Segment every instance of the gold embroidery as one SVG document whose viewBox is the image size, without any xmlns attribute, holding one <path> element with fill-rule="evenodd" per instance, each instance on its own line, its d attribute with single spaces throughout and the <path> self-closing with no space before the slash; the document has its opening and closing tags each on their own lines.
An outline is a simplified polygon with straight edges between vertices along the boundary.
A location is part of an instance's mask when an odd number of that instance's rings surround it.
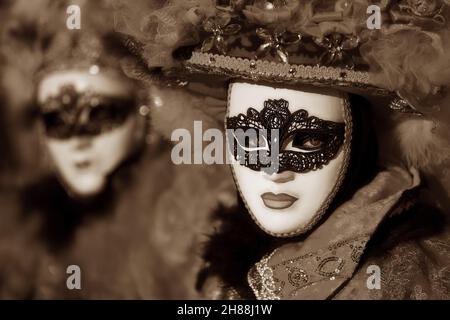
<svg viewBox="0 0 450 320">
<path fill-rule="evenodd" d="M 275 251 L 269 256 L 264 257 L 249 273 L 248 278 L 249 283 L 257 298 L 261 300 L 278 300 L 282 298 L 293 298 L 299 290 L 303 290 L 323 281 L 333 281 L 350 277 L 353 274 L 354 266 L 358 263 L 353 261 L 352 257 L 355 248 L 364 248 L 369 239 L 369 235 L 362 235 L 355 238 L 344 241 L 337 242 L 329 246 L 327 250 L 320 250 L 292 259 L 286 260 L 273 266 L 268 265 L 271 258 L 277 252 Z M 287 283 L 276 277 L 278 271 L 282 271 L 287 270 Z M 283 297 L 279 296 L 282 291 L 287 292 Z"/>
</svg>

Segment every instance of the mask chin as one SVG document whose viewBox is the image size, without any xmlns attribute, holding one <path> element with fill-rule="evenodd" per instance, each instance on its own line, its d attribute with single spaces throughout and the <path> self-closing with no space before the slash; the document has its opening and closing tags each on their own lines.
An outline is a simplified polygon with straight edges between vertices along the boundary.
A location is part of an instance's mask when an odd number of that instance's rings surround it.
<svg viewBox="0 0 450 320">
<path fill-rule="evenodd" d="M 252 116 L 251 125 L 268 129 L 262 115 L 273 114 L 268 112 L 268 108 L 273 111 L 273 101 L 283 101 L 284 107 L 288 106 L 288 111 L 284 110 L 280 115 L 275 114 L 277 125 L 283 117 L 281 128 L 300 128 L 286 133 L 281 130 L 278 159 L 296 154 L 292 159 L 312 163 L 280 166 L 281 170 L 272 174 L 259 170 L 257 166 L 250 166 L 237 161 L 232 164 L 232 171 L 243 201 L 254 220 L 262 230 L 275 237 L 292 237 L 305 233 L 315 226 L 326 212 L 336 197 L 345 179 L 350 160 L 353 123 L 348 96 L 332 91 L 323 91 L 315 92 L 281 88 L 245 83 L 235 83 L 230 86 L 229 94 L 227 124 L 234 119 L 243 119 L 243 115 Z M 319 137 L 337 135 L 335 128 L 343 127 L 342 139 L 315 142 Z M 288 137 L 298 135 L 294 140 Z M 302 113 L 302 117 L 294 116 Z M 334 141 L 331 145 L 328 141 Z"/>
<path fill-rule="evenodd" d="M 105 189 L 107 182 L 107 178 L 103 176 L 95 175 L 89 174 L 91 175 L 82 176 L 78 177 L 75 181 L 68 181 L 67 179 L 61 178 L 66 189 L 69 194 L 75 198 L 85 199 L 94 197 L 98 195 Z"/>
</svg>

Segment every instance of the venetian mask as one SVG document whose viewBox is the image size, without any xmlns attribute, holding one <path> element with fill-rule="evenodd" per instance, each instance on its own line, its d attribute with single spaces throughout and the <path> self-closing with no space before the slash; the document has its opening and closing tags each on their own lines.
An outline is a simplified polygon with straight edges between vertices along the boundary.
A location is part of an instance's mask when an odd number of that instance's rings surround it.
<svg viewBox="0 0 450 320">
<path fill-rule="evenodd" d="M 45 144 L 55 168 L 57 175 L 70 194 L 76 197 L 92 197 L 99 193 L 105 188 L 109 176 L 132 151 L 139 123 L 136 110 L 136 101 L 133 96 L 131 83 L 126 79 L 107 73 L 99 73 L 91 74 L 84 71 L 73 70 L 52 73 L 44 78 L 41 82 L 38 89 L 38 99 L 43 126 Z"/>
<path fill-rule="evenodd" d="M 266 232 L 276 237 L 287 237 L 301 234 L 312 228 L 329 208 L 342 184 L 350 161 L 352 126 L 351 113 L 347 96 L 331 90 L 294 89 L 280 88 L 263 85 L 236 82 L 230 85 L 228 101 L 227 131 L 229 151 L 233 160 L 232 169 L 238 189 L 250 213 L 259 226 Z M 251 130 L 252 134 L 241 134 Z"/>
</svg>

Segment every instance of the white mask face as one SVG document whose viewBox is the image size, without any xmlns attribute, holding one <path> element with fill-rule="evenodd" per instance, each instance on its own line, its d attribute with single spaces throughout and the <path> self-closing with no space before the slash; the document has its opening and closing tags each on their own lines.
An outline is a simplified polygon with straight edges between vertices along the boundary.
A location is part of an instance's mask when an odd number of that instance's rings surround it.
<svg viewBox="0 0 450 320">
<path fill-rule="evenodd" d="M 268 86 L 245 83 L 235 83 L 230 86 L 227 121 L 227 130 L 255 128 L 278 129 L 279 147 L 274 147 L 279 162 L 277 170 L 272 175 L 262 163 L 248 162 L 252 157 L 241 157 L 241 161 L 234 161 L 232 168 L 236 183 L 242 197 L 254 219 L 264 231 L 274 236 L 281 237 L 295 236 L 304 233 L 313 227 L 329 207 L 341 185 L 349 163 L 352 128 L 351 115 L 347 97 L 336 92 L 323 90 L 318 92 L 276 88 Z M 242 143 L 235 140 L 237 149 L 230 151 L 236 155 L 236 151 Z M 271 138 L 265 138 L 263 143 L 267 145 Z M 260 139 L 257 145 L 262 146 Z"/>
<path fill-rule="evenodd" d="M 43 110 L 43 115 L 46 133 L 44 139 L 50 155 L 60 179 L 70 194 L 77 197 L 91 197 L 101 192 L 105 187 L 108 181 L 108 177 L 122 162 L 130 153 L 134 145 L 138 124 L 137 115 L 131 102 L 127 103 L 131 97 L 129 84 L 124 80 L 100 74 L 94 76 L 78 71 L 66 71 L 50 75 L 42 81 L 38 91 L 38 101 L 42 104 L 48 104 L 49 98 L 56 102 L 56 110 Z M 95 94 L 89 101 L 96 98 L 95 107 L 80 108 L 80 98 L 86 97 L 86 93 Z M 73 103 L 61 108 L 61 103 L 66 95 L 72 95 L 78 99 L 78 105 Z M 126 110 L 121 108 L 131 108 Z"/>
</svg>

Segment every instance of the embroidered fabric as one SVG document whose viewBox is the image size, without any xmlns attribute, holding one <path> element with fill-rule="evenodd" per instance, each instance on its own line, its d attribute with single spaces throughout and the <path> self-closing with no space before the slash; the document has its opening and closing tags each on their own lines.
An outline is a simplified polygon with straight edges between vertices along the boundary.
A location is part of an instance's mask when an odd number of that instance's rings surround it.
<svg viewBox="0 0 450 320">
<path fill-rule="evenodd" d="M 450 257 L 450 245 L 437 237 L 434 237 L 419 243 L 409 242 L 393 248 L 387 254 L 388 258 L 384 259 L 378 259 L 370 263 L 377 263 L 382 271 L 381 276 L 381 291 L 371 291 L 371 297 L 374 298 L 394 300 L 406 299 L 417 300 L 440 299 L 450 299 L 450 268 L 448 264 Z"/>
<path fill-rule="evenodd" d="M 399 168 L 393 168 L 388 171 L 380 173 L 373 182 L 359 191 L 352 200 L 342 206 L 335 212 L 303 242 L 287 245 L 279 248 L 252 268 L 248 275 L 248 282 L 258 299 L 326 299 L 332 297 L 343 284 L 353 276 L 368 242 L 380 224 L 389 214 L 404 193 L 418 186 L 419 180 L 417 171 L 409 173 Z"/>
<path fill-rule="evenodd" d="M 450 256 L 450 246 L 448 242 L 450 235 L 450 230 L 443 232 L 433 224 L 423 228 L 423 223 L 427 224 L 426 220 L 436 218 L 436 216 L 430 217 L 429 209 L 418 214 L 421 216 L 419 226 L 411 225 L 411 218 L 416 214 L 417 207 L 411 211 L 407 209 L 406 214 L 400 226 L 388 227 L 389 236 L 376 240 L 376 244 L 372 243 L 371 249 L 366 256 L 365 261 L 359 268 L 357 272 L 348 283 L 333 299 L 346 300 L 364 299 L 383 300 L 409 300 L 450 299 L 450 272 L 449 268 Z M 373 273 L 368 273 L 369 267 L 378 266 L 380 278 L 379 287 L 367 287 L 368 277 L 373 276 Z M 417 235 L 411 238 L 407 235 L 412 230 Z M 392 236 L 392 231 L 399 233 Z M 429 236 L 432 229 L 433 235 Z"/>
<path fill-rule="evenodd" d="M 328 284 L 351 277 L 352 271 L 358 263 L 366 244 L 370 237 L 368 234 L 351 239 L 335 243 L 331 245 L 327 248 L 305 254 L 282 262 L 274 266 L 269 267 L 268 262 L 275 252 L 271 256 L 266 257 L 256 264 L 256 268 L 250 271 L 248 279 L 250 285 L 254 291 L 258 300 L 266 300 L 295 299 L 310 287 L 313 292 L 316 286 L 329 286 Z M 280 279 L 275 276 L 274 269 L 283 268 L 287 274 L 287 282 L 284 277 Z"/>
<path fill-rule="evenodd" d="M 281 99 L 277 100 L 267 100 L 261 113 L 252 108 L 248 109 L 247 115 L 241 114 L 235 117 L 227 117 L 227 129 L 234 129 L 234 139 L 230 139 L 234 146 L 233 150 L 235 158 L 248 168 L 258 171 L 269 166 L 265 161 L 261 161 L 261 148 L 275 161 L 279 162 L 278 172 L 289 171 L 304 173 L 320 169 L 336 157 L 345 140 L 345 124 L 322 120 L 316 117 L 310 117 L 306 110 L 299 110 L 291 114 L 288 101 Z M 297 151 L 285 150 L 286 145 L 291 141 Z M 253 147 L 247 147 L 245 137 L 250 137 L 250 145 L 253 139 Z M 278 134 L 277 138 L 271 137 L 275 129 Z M 236 131 L 241 129 L 244 134 L 240 135 Z M 238 158 L 243 155 L 243 159 Z"/>
<path fill-rule="evenodd" d="M 435 222 L 444 218 L 445 214 L 434 208 L 422 205 L 416 202 L 412 207 L 408 198 L 403 196 L 394 209 L 402 212 L 390 217 L 376 233 L 365 252 L 355 273 L 348 282 L 344 284 L 332 298 L 339 300 L 386 300 L 450 299 L 450 247 L 449 243 L 450 231 L 448 224 Z M 259 285 L 268 288 L 266 292 L 261 292 L 258 298 L 263 300 L 278 299 L 269 289 L 274 288 L 276 282 L 267 281 L 263 284 L 261 275 L 273 275 L 273 270 L 267 267 L 267 262 L 273 254 L 269 257 L 265 257 L 253 270 L 252 278 L 258 280 Z M 236 291 L 222 285 L 218 285 L 207 289 L 209 298 L 214 294 L 222 299 L 250 299 L 255 297 L 247 296 L 244 291 L 239 297 L 229 295 Z M 305 284 L 309 279 L 309 275 L 304 271 L 293 269 L 290 280 L 297 284 Z M 378 267 L 381 282 L 375 287 L 368 286 L 368 282 L 374 285 L 374 267 Z M 307 260 L 307 256 L 299 258 Z M 330 269 L 334 266 L 329 262 Z M 443 230 L 442 225 L 448 225 Z M 405 194 L 409 197 L 410 193 Z"/>
</svg>

